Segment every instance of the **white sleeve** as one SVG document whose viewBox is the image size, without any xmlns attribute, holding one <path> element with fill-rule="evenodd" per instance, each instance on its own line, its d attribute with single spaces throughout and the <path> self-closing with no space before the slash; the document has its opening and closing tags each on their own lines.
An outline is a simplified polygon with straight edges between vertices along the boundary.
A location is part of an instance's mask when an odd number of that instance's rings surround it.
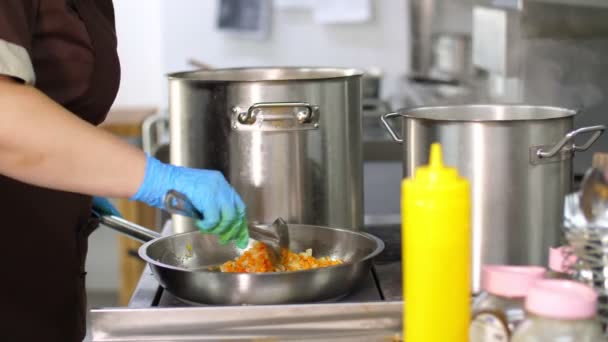
<svg viewBox="0 0 608 342">
<path fill-rule="evenodd" d="M 25 48 L 2 39 L 0 39 L 0 75 L 10 76 L 21 80 L 27 84 L 33 85 L 35 82 L 35 75 L 31 59 L 29 54 Z"/>
</svg>

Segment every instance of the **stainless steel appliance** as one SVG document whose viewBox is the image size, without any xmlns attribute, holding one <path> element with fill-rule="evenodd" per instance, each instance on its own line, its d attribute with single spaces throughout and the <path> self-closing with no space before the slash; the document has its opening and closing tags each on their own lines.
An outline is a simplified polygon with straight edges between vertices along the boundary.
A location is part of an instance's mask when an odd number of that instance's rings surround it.
<svg viewBox="0 0 608 342">
<path fill-rule="evenodd" d="M 606 122 L 606 112 L 608 108 L 608 98 L 604 95 L 608 86 L 608 61 L 605 57 L 608 53 L 608 0 L 475 0 L 472 19 L 473 44 L 472 53 L 474 65 L 486 75 L 480 87 L 487 91 L 485 102 L 545 104 L 561 107 L 582 109 L 585 114 L 575 117 L 575 126 L 586 126 L 598 122 Z M 608 135 L 603 135 L 589 151 L 576 155 L 574 166 L 575 174 L 582 175 L 591 164 L 593 153 L 608 150 Z"/>
<path fill-rule="evenodd" d="M 401 107 L 473 103 L 521 103 L 581 109 L 585 115 L 575 116 L 575 126 L 589 126 L 596 122 L 606 122 L 605 114 L 608 109 L 608 98 L 604 93 L 608 86 L 608 61 L 605 57 L 608 53 L 608 1 L 602 0 L 410 0 L 410 4 L 412 45 L 411 56 L 413 76 L 432 78 L 437 55 L 433 53 L 437 35 L 446 34 L 471 35 L 470 55 L 474 70 L 470 78 L 458 83 L 468 94 L 445 97 L 436 95 L 433 86 L 421 86 L 420 82 L 411 82 L 403 89 L 414 88 L 407 93 L 423 93 L 410 96 L 410 103 Z M 608 150 L 608 135 L 604 135 L 586 152 L 578 153 L 574 160 L 574 175 L 579 179 L 591 163 L 593 153 Z"/>
<path fill-rule="evenodd" d="M 471 40 L 470 35 L 459 33 L 439 33 L 434 36 L 433 43 L 433 53 L 434 65 L 431 71 L 431 75 L 435 78 L 442 80 L 455 81 L 463 81 L 469 79 L 472 74 L 471 51 Z"/>
<path fill-rule="evenodd" d="M 410 50 L 411 54 L 411 69 L 410 78 L 413 83 L 420 81 L 424 82 L 449 83 L 459 83 L 466 82 L 472 75 L 470 42 L 471 0 L 410 0 L 408 9 L 410 20 L 409 33 L 412 43 Z"/>
<path fill-rule="evenodd" d="M 268 222 L 282 216 L 287 222 L 340 227 L 355 230 L 363 228 L 361 88 L 361 72 L 351 69 L 321 68 L 235 68 L 176 73 L 169 76 L 170 118 L 170 162 L 176 165 L 220 170 L 241 195 L 248 207 L 248 219 L 254 222 Z M 174 215 L 175 233 L 196 230 L 190 220 Z"/>
<path fill-rule="evenodd" d="M 113 308 L 95 309 L 91 311 L 91 328 L 92 342 L 115 342 L 120 341 L 139 342 L 162 341 L 180 342 L 205 341 L 286 341 L 311 342 L 325 341 L 340 342 L 376 342 L 401 341 L 403 303 L 399 301 L 378 301 L 376 302 L 345 302 L 325 304 L 309 304 L 258 306 L 192 307 L 171 307 L 152 306 L 138 309 L 130 308 Z"/>
<path fill-rule="evenodd" d="M 548 258 L 548 248 L 558 243 L 562 224 L 564 196 L 572 189 L 572 159 L 575 152 L 587 150 L 607 127 L 600 125 L 573 130 L 574 111 L 560 108 L 516 105 L 470 105 L 465 106 L 421 107 L 384 115 L 383 122 L 395 140 L 403 143 L 404 177 L 411 177 L 417 167 L 428 163 L 428 156 L 431 143 L 438 142 L 442 144 L 446 164 L 457 168 L 461 174 L 470 180 L 472 191 L 472 246 L 473 292 L 479 291 L 482 264 L 501 264 L 546 265 Z M 402 138 L 394 131 L 386 120 L 392 117 L 402 117 Z M 586 142 L 579 144 L 573 141 L 584 133 L 588 135 Z"/>
</svg>

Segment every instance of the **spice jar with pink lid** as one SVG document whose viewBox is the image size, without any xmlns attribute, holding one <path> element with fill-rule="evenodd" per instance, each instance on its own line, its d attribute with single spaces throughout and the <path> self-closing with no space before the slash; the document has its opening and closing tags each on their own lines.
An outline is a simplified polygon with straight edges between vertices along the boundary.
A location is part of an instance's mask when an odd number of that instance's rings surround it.
<svg viewBox="0 0 608 342">
<path fill-rule="evenodd" d="M 583 284 L 568 280 L 546 279 L 535 283 L 530 290 L 525 302 L 525 307 L 527 314 L 527 318 L 517 329 L 511 341 L 515 342 L 562 341 L 583 342 L 590 342 L 607 341 L 601 330 L 600 323 L 596 320 L 597 300 L 597 295 L 593 289 Z"/>
<path fill-rule="evenodd" d="M 544 278 L 557 279 L 563 279 L 574 280 L 588 285 L 593 286 L 594 282 L 594 273 L 589 269 L 585 268 L 583 263 L 581 263 L 575 254 L 572 247 L 568 246 L 563 246 L 555 248 L 550 248 L 549 253 L 549 270 Z"/>
<path fill-rule="evenodd" d="M 550 248 L 549 253 L 549 271 L 546 278 L 565 279 L 572 279 L 574 276 L 574 268 L 577 261 L 577 257 L 572 252 L 571 248 L 564 246 L 556 248 Z"/>
<path fill-rule="evenodd" d="M 482 268 L 481 285 L 483 292 L 474 302 L 472 320 L 469 332 L 471 342 L 504 342 L 509 340 L 513 331 L 525 318 L 524 302 L 529 290 L 533 284 L 543 278 L 546 270 L 542 267 L 532 266 L 519 266 L 487 265 Z"/>
</svg>

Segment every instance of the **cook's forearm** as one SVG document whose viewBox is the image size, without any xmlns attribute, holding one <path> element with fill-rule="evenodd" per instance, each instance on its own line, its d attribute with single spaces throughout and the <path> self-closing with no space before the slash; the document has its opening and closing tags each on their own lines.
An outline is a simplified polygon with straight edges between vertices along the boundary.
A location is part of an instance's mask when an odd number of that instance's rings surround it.
<svg viewBox="0 0 608 342">
<path fill-rule="evenodd" d="M 78 118 L 34 88 L 22 85 L 0 77 L 0 173 L 23 182 L 50 188 L 94 195 L 114 197 L 130 197 L 136 192 L 144 176 L 145 158 L 144 153 L 120 139 Z"/>
</svg>

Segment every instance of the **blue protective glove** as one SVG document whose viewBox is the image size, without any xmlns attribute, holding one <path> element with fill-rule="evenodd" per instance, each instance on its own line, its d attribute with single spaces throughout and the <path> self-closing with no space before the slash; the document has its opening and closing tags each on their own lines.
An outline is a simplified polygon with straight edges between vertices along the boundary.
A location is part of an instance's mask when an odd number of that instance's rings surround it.
<svg viewBox="0 0 608 342">
<path fill-rule="evenodd" d="M 92 201 L 93 210 L 97 211 L 98 213 L 108 215 L 112 215 L 122 217 L 120 213 L 115 207 L 107 198 L 103 197 L 93 197 L 93 203 Z"/>
<path fill-rule="evenodd" d="M 154 207 L 163 209 L 163 199 L 168 190 L 175 190 L 183 194 L 190 199 L 196 209 L 202 213 L 204 219 L 196 222 L 197 227 L 204 232 L 218 235 L 221 243 L 226 243 L 233 240 L 239 248 L 243 248 L 247 245 L 249 238 L 245 215 L 246 207 L 242 200 L 235 190 L 226 180 L 221 172 L 213 170 L 194 169 L 166 164 L 148 155 L 144 179 L 138 191 L 131 199 L 143 202 Z"/>
</svg>

